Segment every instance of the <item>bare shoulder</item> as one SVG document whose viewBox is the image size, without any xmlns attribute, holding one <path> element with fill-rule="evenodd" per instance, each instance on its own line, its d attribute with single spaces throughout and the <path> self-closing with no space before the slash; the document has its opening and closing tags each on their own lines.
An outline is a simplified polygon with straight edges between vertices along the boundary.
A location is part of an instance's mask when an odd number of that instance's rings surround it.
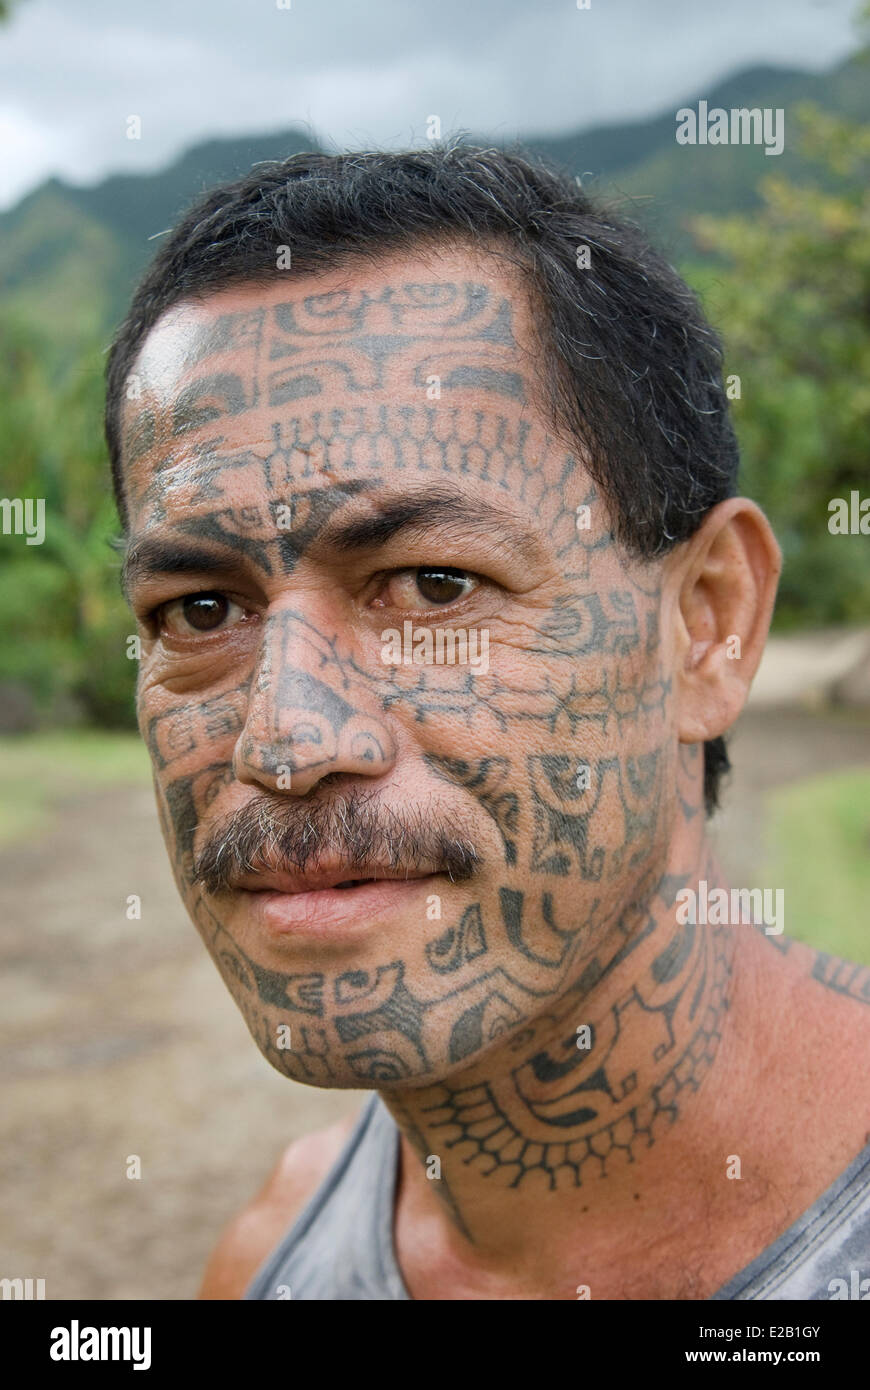
<svg viewBox="0 0 870 1390">
<path fill-rule="evenodd" d="M 203 1300 L 235 1300 L 241 1298 L 253 1275 L 323 1181 L 339 1156 L 357 1117 L 353 1113 L 335 1124 L 302 1137 L 289 1145 L 259 1193 L 232 1220 L 224 1230 L 208 1262 L 199 1295 Z"/>
</svg>

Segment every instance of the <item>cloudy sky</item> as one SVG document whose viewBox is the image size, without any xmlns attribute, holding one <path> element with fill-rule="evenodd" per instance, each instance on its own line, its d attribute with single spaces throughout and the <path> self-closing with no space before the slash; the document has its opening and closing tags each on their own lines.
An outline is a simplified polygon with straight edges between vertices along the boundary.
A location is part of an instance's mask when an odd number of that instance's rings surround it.
<svg viewBox="0 0 870 1390">
<path fill-rule="evenodd" d="M 87 184 L 115 171 L 157 169 L 194 142 L 217 135 L 263 132 L 301 124 L 329 147 L 399 146 L 423 140 L 428 116 L 439 115 L 444 133 L 459 129 L 502 137 L 564 131 L 614 120 L 644 117 L 703 95 L 715 81 L 748 64 L 794 65 L 817 71 L 834 64 L 854 49 L 856 0 L 591 0 L 582 11 L 575 0 L 138 0 L 16 0 L 11 21 L 0 32 L 0 206 L 7 206 L 52 174 Z M 129 115 L 142 119 L 141 140 L 126 138 Z"/>
</svg>

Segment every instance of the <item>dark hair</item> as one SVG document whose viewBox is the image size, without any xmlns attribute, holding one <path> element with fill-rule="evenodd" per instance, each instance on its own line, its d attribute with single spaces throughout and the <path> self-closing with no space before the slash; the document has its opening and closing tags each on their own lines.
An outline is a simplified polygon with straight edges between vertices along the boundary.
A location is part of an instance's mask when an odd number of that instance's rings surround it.
<svg viewBox="0 0 870 1390">
<path fill-rule="evenodd" d="M 518 153 L 451 143 L 417 151 L 297 155 L 285 161 L 257 164 L 242 178 L 201 196 L 164 242 L 139 285 L 111 348 L 107 368 L 106 434 L 119 513 L 127 525 L 121 465 L 120 421 L 127 379 L 145 336 L 173 303 L 236 283 L 287 278 L 277 266 L 277 247 L 291 245 L 294 271 L 308 274 L 445 240 L 507 254 L 523 276 L 539 320 L 543 366 L 542 403 L 557 428 L 584 446 L 584 463 L 608 502 L 616 541 L 636 557 L 653 559 L 694 534 L 710 507 L 736 492 L 738 451 L 722 383 L 722 349 L 694 294 L 634 224 L 591 200 L 578 182 Z M 708 814 L 717 806 L 719 780 L 730 764 L 722 737 L 705 743 L 705 803 Z M 589 267 L 578 272 L 578 250 L 589 248 Z"/>
</svg>

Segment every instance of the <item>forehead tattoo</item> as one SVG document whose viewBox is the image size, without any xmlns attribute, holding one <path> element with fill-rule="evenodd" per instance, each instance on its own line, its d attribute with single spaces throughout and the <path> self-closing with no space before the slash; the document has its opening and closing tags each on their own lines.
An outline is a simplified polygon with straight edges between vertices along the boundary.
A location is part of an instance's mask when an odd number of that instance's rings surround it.
<svg viewBox="0 0 870 1390">
<path fill-rule="evenodd" d="M 187 366 L 197 374 L 180 388 L 170 412 L 168 437 L 176 439 L 224 416 L 233 417 L 258 407 L 278 408 L 339 393 L 350 395 L 387 391 L 394 386 L 413 386 L 430 400 L 460 388 L 494 392 L 523 404 L 525 395 L 513 330 L 514 310 L 507 296 L 484 285 L 470 282 L 388 286 L 378 292 L 348 290 L 317 294 L 263 308 L 220 315 L 197 334 L 191 343 Z M 124 455 L 130 463 L 150 451 L 157 441 L 158 424 L 153 407 L 136 413 L 124 434 Z M 252 376 L 220 368 L 220 358 L 243 351 L 255 360 Z M 201 372 L 204 363 L 215 364 Z"/>
<path fill-rule="evenodd" d="M 562 554 L 577 533 L 563 494 L 577 467 L 575 457 L 552 438 L 529 407 L 513 325 L 515 309 L 504 293 L 474 282 L 390 285 L 378 291 L 337 291 L 220 316 L 197 332 L 175 398 L 162 409 L 150 400 L 128 419 L 126 437 L 136 529 L 127 576 L 132 578 L 141 537 L 168 520 L 219 547 L 245 553 L 269 573 L 289 571 L 315 534 L 322 535 L 327 515 L 365 483 L 368 490 L 406 474 L 427 485 L 433 520 L 446 520 L 446 491 L 453 492 L 453 508 L 477 509 L 479 525 L 501 519 L 516 531 L 517 511 L 533 515 L 520 544 L 535 548 L 534 529 L 545 535 L 549 553 Z M 242 417 L 256 409 L 256 439 L 251 439 Z M 358 547 L 366 532 L 357 530 L 340 544 Z M 381 524 L 384 536 L 395 518 L 385 512 Z M 316 490 L 325 473 L 335 485 Z M 228 353 L 246 352 L 244 367 Z M 278 516 L 293 511 L 291 527 Z M 367 524 L 369 537 L 375 536 L 373 518 Z M 425 526 L 424 499 L 418 520 Z"/>
</svg>

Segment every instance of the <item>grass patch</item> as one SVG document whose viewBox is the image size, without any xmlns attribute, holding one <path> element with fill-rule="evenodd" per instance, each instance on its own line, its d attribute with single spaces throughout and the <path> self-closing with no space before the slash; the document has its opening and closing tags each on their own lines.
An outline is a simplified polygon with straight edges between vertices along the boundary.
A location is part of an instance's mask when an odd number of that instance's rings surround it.
<svg viewBox="0 0 870 1390">
<path fill-rule="evenodd" d="M 785 934 L 818 949 L 870 966 L 870 769 L 859 769 L 824 775 L 782 787 L 766 797 L 769 855 L 763 882 L 785 890 Z"/>
<path fill-rule="evenodd" d="M 147 751 L 137 734 L 105 733 L 89 729 L 0 737 L 0 844 L 7 845 L 43 829 L 50 823 L 55 807 L 79 791 L 119 785 L 150 785 L 151 767 Z"/>
</svg>

